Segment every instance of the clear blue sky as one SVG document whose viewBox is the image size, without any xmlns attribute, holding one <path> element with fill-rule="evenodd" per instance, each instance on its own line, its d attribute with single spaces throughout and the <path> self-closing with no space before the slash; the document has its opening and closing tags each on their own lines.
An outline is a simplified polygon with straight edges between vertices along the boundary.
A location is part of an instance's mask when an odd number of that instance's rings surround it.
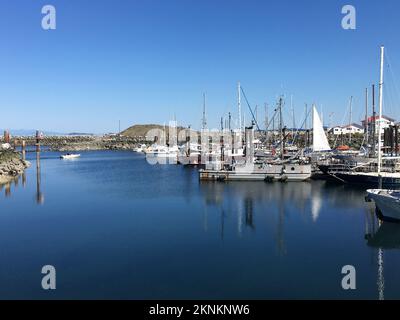
<svg viewBox="0 0 400 320">
<path fill-rule="evenodd" d="M 365 88 L 379 81 L 379 44 L 385 44 L 395 77 L 400 80 L 400 4 L 398 0 L 349 1 L 327 0 L 272 1 L 150 0 L 33 0 L 0 0 L 0 128 L 33 128 L 62 132 L 81 131 L 98 133 L 116 131 L 119 119 L 123 128 L 136 123 L 166 123 L 176 115 L 179 124 L 200 127 L 202 108 L 202 93 L 206 91 L 208 98 L 208 120 L 211 127 L 218 127 L 221 116 L 231 111 L 236 117 L 236 82 L 241 82 L 252 105 L 274 104 L 279 94 L 286 94 L 288 107 L 292 94 L 297 120 L 304 114 L 304 102 L 322 104 L 325 124 L 329 113 L 334 112 L 333 122 L 341 123 L 348 106 L 349 96 L 354 95 L 354 121 L 363 117 Z M 46 4 L 53 4 L 57 10 L 57 30 L 45 32 L 41 27 L 41 7 Z M 341 26 L 341 7 L 346 4 L 353 4 L 357 10 L 357 30 L 343 30 Z M 385 113 L 400 118 L 398 99 L 392 98 L 392 105 L 387 101 Z M 390 97 L 397 97 L 389 92 Z"/>
</svg>

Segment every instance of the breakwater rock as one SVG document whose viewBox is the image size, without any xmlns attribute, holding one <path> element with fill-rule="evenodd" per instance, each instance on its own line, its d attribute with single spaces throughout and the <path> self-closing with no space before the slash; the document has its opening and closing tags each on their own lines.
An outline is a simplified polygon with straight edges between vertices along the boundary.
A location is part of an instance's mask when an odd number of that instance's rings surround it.
<svg viewBox="0 0 400 320">
<path fill-rule="evenodd" d="M 12 150 L 0 150 L 0 184 L 7 183 L 12 180 L 16 177 L 24 172 L 24 170 L 30 166 L 30 164 L 28 161 L 22 160 L 19 153 Z"/>
<path fill-rule="evenodd" d="M 140 137 L 109 136 L 45 136 L 40 141 L 40 145 L 49 147 L 50 150 L 63 152 L 72 151 L 107 150 L 132 150 L 137 147 L 146 142 Z M 37 140 L 33 137 L 15 137 L 12 141 L 12 145 L 19 149 L 24 140 L 27 146 L 34 146 Z"/>
</svg>

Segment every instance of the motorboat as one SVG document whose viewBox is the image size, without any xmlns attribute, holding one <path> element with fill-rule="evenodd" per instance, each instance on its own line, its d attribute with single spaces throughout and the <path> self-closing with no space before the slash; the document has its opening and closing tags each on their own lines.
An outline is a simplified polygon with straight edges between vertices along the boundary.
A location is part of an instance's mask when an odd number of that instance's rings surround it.
<svg viewBox="0 0 400 320">
<path fill-rule="evenodd" d="M 80 156 L 80 154 L 68 154 L 70 153 L 63 155 L 60 156 L 61 159 L 72 159 L 79 158 Z"/>
<path fill-rule="evenodd" d="M 400 222 L 400 190 L 380 189 L 371 189 L 367 190 L 368 194 L 366 198 L 367 201 L 374 201 L 377 209 L 378 218 L 384 221 L 395 222 Z"/>
</svg>

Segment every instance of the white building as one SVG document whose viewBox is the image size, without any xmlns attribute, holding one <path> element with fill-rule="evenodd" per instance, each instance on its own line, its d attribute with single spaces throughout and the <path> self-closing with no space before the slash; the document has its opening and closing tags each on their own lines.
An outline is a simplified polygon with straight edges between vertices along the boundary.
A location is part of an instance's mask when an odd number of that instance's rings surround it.
<svg viewBox="0 0 400 320">
<path fill-rule="evenodd" d="M 344 126 L 338 126 L 334 127 L 329 130 L 329 133 L 333 133 L 334 135 L 351 134 L 364 133 L 364 128 L 360 125 L 353 123 L 352 124 Z"/>
<path fill-rule="evenodd" d="M 387 127 L 392 126 L 395 124 L 395 120 L 391 118 L 386 116 L 382 116 L 381 120 L 378 115 L 374 117 L 369 117 L 367 120 L 370 133 L 373 126 L 374 121 L 375 119 L 375 127 L 377 131 L 380 122 L 382 129 L 389 128 Z M 365 119 L 362 123 L 363 128 L 365 128 Z"/>
</svg>

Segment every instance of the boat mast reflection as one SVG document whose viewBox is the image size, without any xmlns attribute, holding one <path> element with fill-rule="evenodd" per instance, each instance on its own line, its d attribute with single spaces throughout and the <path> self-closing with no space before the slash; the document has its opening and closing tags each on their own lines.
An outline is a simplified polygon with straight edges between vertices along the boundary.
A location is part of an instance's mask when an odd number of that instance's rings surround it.
<svg viewBox="0 0 400 320">
<path fill-rule="evenodd" d="M 377 264 L 377 282 L 378 296 L 379 300 L 385 300 L 385 295 L 384 293 L 385 289 L 384 266 L 384 257 L 385 251 L 390 250 L 395 250 L 400 248 L 400 225 L 395 223 L 386 222 L 382 222 L 378 220 L 375 216 L 374 210 L 372 208 L 369 213 L 367 223 L 368 225 L 367 230 L 368 232 L 365 237 L 367 241 L 367 245 L 377 250 L 374 253 Z"/>
<path fill-rule="evenodd" d="M 42 192 L 41 191 L 41 170 L 40 155 L 40 151 L 37 151 L 36 154 L 36 200 L 37 204 L 41 204 L 40 205 L 44 203 L 44 196 Z"/>
</svg>

